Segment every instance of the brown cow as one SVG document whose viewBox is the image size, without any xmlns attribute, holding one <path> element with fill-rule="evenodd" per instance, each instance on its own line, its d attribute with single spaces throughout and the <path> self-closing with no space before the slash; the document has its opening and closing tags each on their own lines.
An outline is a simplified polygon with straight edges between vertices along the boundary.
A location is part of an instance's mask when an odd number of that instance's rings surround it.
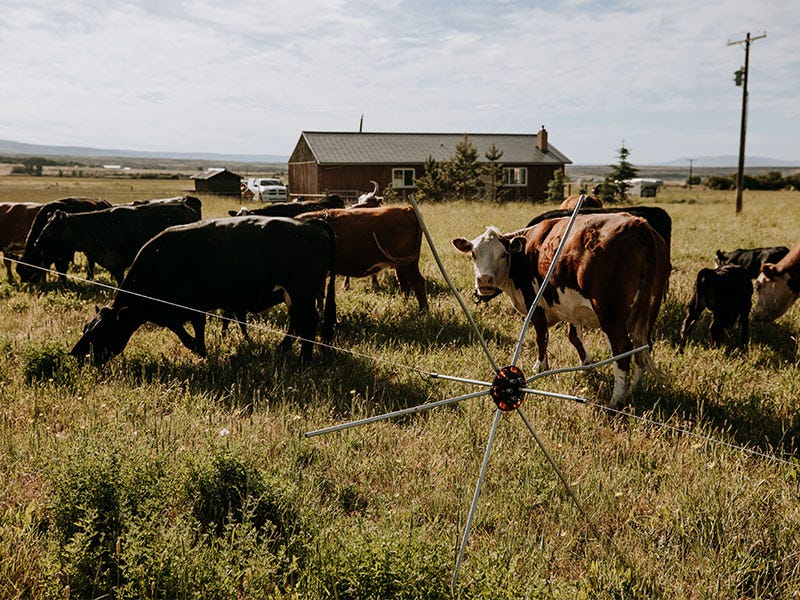
<svg viewBox="0 0 800 600">
<path fill-rule="evenodd" d="M 419 270 L 422 230 L 413 209 L 405 206 L 385 206 L 387 207 L 335 209 L 305 213 L 298 216 L 297 220 L 321 219 L 329 223 L 335 231 L 337 238 L 336 263 L 336 274 L 351 277 L 365 277 L 390 267 L 395 269 L 401 291 L 407 296 L 413 291 L 418 301 L 420 310 L 425 311 L 428 305 L 424 279 Z"/>
<path fill-rule="evenodd" d="M 561 256 L 553 271 L 552 278 L 532 319 L 537 338 L 538 358 L 534 369 L 547 370 L 548 327 L 563 320 L 569 323 L 569 338 L 585 365 L 589 360 L 581 339 L 581 326 L 600 327 L 607 336 L 614 356 L 651 343 L 651 336 L 669 274 L 669 255 L 665 241 L 643 219 L 622 213 L 578 215 Z M 545 220 L 535 226 L 504 235 L 492 226 L 476 239 L 455 238 L 452 243 L 459 251 L 472 257 L 476 274 L 475 284 L 478 296 L 493 296 L 499 288 L 505 291 L 518 313 L 527 314 L 564 234 L 569 218 Z M 631 356 L 615 362 L 615 382 L 611 402 L 618 407 L 628 395 L 627 375 L 630 367 Z M 636 385 L 645 369 L 654 367 L 647 349 L 635 355 L 631 387 Z"/>
<path fill-rule="evenodd" d="M 18 260 L 24 250 L 27 236 L 32 224 L 42 205 L 38 203 L 28 202 L 2 202 L 0 206 L 0 250 L 3 254 L 3 261 L 5 265 L 9 282 L 14 280 L 12 269 L 12 261 L 7 259 L 7 257 Z"/>
<path fill-rule="evenodd" d="M 584 200 L 581 208 L 602 208 L 602 201 L 594 196 L 584 195 Z M 565 210 L 574 210 L 581 195 L 574 195 L 566 198 L 558 208 Z"/>
</svg>

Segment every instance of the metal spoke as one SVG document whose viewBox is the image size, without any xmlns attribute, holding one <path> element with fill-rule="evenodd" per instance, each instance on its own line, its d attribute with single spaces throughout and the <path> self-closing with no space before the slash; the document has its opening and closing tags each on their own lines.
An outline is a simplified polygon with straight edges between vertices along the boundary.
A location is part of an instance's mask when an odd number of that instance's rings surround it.
<svg viewBox="0 0 800 600">
<path fill-rule="evenodd" d="M 487 444 L 477 482 L 470 510 L 468 516 L 459 551 L 457 558 L 453 576 L 451 582 L 451 590 L 455 591 L 460 567 L 465 551 L 473 518 L 476 508 L 494 440 L 499 421 L 501 414 L 501 410 L 496 410 L 494 419 Z"/>
<path fill-rule="evenodd" d="M 546 274 L 540 285 L 534 300 L 529 309 L 523 324 L 518 341 L 511 363 L 511 365 L 516 365 L 521 352 L 527 330 L 533 314 L 539 305 L 542 297 L 560 257 L 567 240 L 572 227 L 584 200 L 585 196 L 581 194 L 560 241 L 559 245 Z"/>
<path fill-rule="evenodd" d="M 441 273 L 461 307 L 468 321 L 476 334 L 480 344 L 494 371 L 498 372 L 500 368 L 495 360 L 472 315 L 463 299 L 447 273 L 442 263 L 420 210 L 412 194 L 407 197 L 417 217 L 419 223 L 427 241 L 430 249 Z"/>
<path fill-rule="evenodd" d="M 488 389 L 456 397 L 429 403 L 408 408 L 363 419 L 308 432 L 303 435 L 308 438 L 346 429 L 361 425 L 380 421 L 400 416 L 419 413 L 434 408 L 489 394 Z"/>
</svg>

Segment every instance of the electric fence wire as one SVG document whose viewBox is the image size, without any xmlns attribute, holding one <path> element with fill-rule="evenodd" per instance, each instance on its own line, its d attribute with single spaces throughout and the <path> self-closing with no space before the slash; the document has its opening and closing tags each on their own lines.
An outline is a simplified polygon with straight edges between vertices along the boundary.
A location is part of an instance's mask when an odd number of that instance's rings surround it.
<svg viewBox="0 0 800 600">
<path fill-rule="evenodd" d="M 116 286 L 66 273 L 65 278 L 112 292 L 121 292 L 134 296 L 193 312 L 203 314 L 208 317 L 258 330 L 267 333 L 287 336 L 296 341 L 306 341 L 325 349 L 346 354 L 389 367 L 406 370 L 427 378 L 458 381 L 480 384 L 488 383 L 452 377 L 417 367 L 315 340 L 310 340 L 258 323 L 245 321 L 179 304 L 167 300 L 122 289 Z M 723 440 L 625 410 L 617 409 L 582 398 L 572 397 L 564 397 L 596 409 L 658 428 L 667 429 L 676 434 L 697 439 L 704 442 L 734 450 L 776 463 L 796 468 L 800 465 L 800 460 L 794 458 L 790 460 L 752 448 Z M 614 357 L 594 363 L 584 365 L 561 368 L 542 372 L 530 377 L 525 381 L 530 382 L 546 376 L 591 369 L 612 362 Z M 456 399 L 449 399 L 441 401 L 428 403 L 392 414 L 407 414 L 450 403 Z M 4 257 L 4 260 L 36 269 L 45 273 L 62 275 L 55 270 L 30 263 L 11 257 Z M 486 391 L 467 395 L 458 399 L 464 399 L 487 394 Z"/>
</svg>

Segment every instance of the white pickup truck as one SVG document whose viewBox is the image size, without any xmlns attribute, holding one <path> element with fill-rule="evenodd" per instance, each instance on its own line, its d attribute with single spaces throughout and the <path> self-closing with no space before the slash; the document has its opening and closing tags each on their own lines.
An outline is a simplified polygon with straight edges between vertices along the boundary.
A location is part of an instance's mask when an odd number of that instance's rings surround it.
<svg viewBox="0 0 800 600">
<path fill-rule="evenodd" d="M 255 199 L 265 202 L 284 202 L 288 201 L 287 188 L 278 178 L 251 178 L 244 181 L 247 187 L 253 194 Z"/>
</svg>

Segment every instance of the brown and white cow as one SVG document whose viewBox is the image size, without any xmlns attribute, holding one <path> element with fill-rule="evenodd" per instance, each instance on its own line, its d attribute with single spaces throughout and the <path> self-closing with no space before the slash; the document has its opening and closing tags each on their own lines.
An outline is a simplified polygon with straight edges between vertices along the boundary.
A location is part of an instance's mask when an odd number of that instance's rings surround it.
<svg viewBox="0 0 800 600">
<path fill-rule="evenodd" d="M 382 196 L 378 196 L 377 193 L 379 186 L 377 182 L 373 180 L 369 180 L 373 185 L 373 190 L 369 192 L 360 195 L 357 202 L 349 208 L 374 208 L 383 205 L 384 199 Z"/>
<path fill-rule="evenodd" d="M 333 209 L 305 213 L 297 216 L 298 220 L 320 219 L 329 223 L 337 236 L 336 274 L 348 277 L 366 277 L 386 268 L 395 268 L 401 291 L 407 296 L 413 291 L 417 299 L 421 311 L 426 310 L 428 305 L 424 279 L 419 270 L 422 230 L 413 209 L 405 206 L 383 206 L 385 207 Z"/>
<path fill-rule="evenodd" d="M 565 210 L 574 210 L 581 195 L 572 195 L 574 196 L 568 196 L 557 208 Z M 602 208 L 603 206 L 601 200 L 593 196 L 584 195 L 584 201 L 582 205 L 583 208 Z"/>
<path fill-rule="evenodd" d="M 755 282 L 756 301 L 753 310 L 753 319 L 761 321 L 773 321 L 785 313 L 800 296 L 800 243 L 797 243 L 783 259 L 776 263 L 766 263 L 761 265 L 761 272 Z"/>
<path fill-rule="evenodd" d="M 27 236 L 33 222 L 41 208 L 43 204 L 28 202 L 1 202 L 0 207 L 0 250 L 3 254 L 3 260 L 7 273 L 8 281 L 13 281 L 12 262 L 6 258 L 18 259 L 23 253 Z"/>
<path fill-rule="evenodd" d="M 548 369 L 547 351 L 548 327 L 560 321 L 569 322 L 569 337 L 583 364 L 590 362 L 581 339 L 581 327 L 600 327 L 608 338 L 613 356 L 651 343 L 651 336 L 669 274 L 669 255 L 665 241 L 643 219 L 622 213 L 578 215 L 551 280 L 532 319 L 537 338 L 538 358 L 534 368 L 539 371 Z M 492 226 L 476 239 L 455 238 L 452 243 L 461 252 L 471 256 L 474 262 L 476 291 L 479 296 L 492 296 L 501 288 L 520 314 L 526 315 L 552 261 L 570 219 L 548 219 L 532 227 L 506 235 Z M 611 402 L 620 406 L 628 394 L 627 377 L 631 361 L 630 357 L 615 361 L 615 381 Z M 644 369 L 654 367 L 648 350 L 635 354 L 631 385 L 638 383 Z"/>
</svg>

